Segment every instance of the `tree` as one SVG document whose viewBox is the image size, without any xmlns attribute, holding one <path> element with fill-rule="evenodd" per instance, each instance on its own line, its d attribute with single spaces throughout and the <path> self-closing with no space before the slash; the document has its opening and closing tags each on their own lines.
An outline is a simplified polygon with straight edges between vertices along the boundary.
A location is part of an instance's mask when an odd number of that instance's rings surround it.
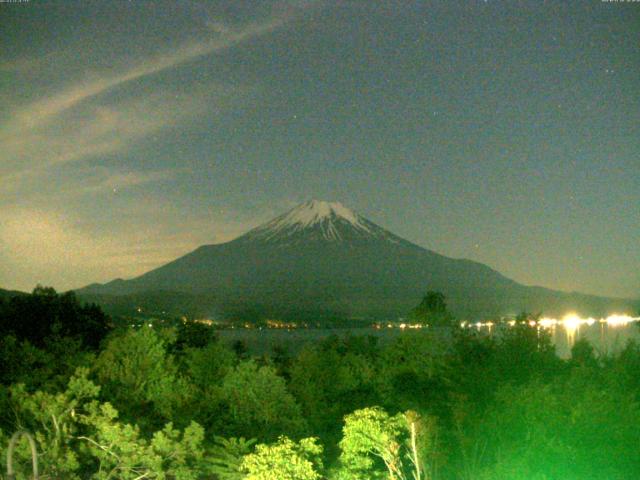
<svg viewBox="0 0 640 480">
<path fill-rule="evenodd" d="M 321 479 L 322 462 L 321 458 L 322 448 L 317 442 L 317 438 L 305 438 L 296 443 L 285 436 L 280 436 L 275 444 L 258 444 L 254 453 L 245 456 L 241 465 L 241 470 L 245 475 L 244 480 L 317 480 Z"/>
<path fill-rule="evenodd" d="M 307 346 L 300 351 L 291 367 L 289 388 L 300 404 L 304 417 L 308 421 L 313 432 L 320 432 L 323 436 L 323 440 L 338 440 L 340 436 L 340 423 L 345 414 L 368 405 L 379 403 L 376 388 L 379 375 L 379 356 L 362 349 L 358 342 L 348 340 L 343 342 L 336 339 L 324 342 L 319 346 Z"/>
<path fill-rule="evenodd" d="M 185 417 L 193 419 L 205 427 L 209 433 L 217 430 L 217 423 L 225 411 L 221 403 L 221 387 L 223 380 L 233 369 L 237 362 L 237 358 L 231 350 L 219 342 L 212 342 L 201 348 L 188 348 L 179 356 L 180 370 L 181 375 L 179 382 L 188 384 L 188 394 L 184 400 L 189 400 L 183 406 Z"/>
<path fill-rule="evenodd" d="M 215 331 L 211 326 L 198 322 L 187 320 L 179 320 L 177 325 L 176 332 L 177 337 L 173 346 L 176 350 L 181 351 L 187 348 L 201 348 L 205 347 L 210 343 L 217 341 L 217 336 Z"/>
<path fill-rule="evenodd" d="M 492 372 L 492 376 L 506 382 L 524 383 L 535 377 L 549 378 L 561 368 L 561 363 L 556 354 L 555 347 L 548 331 L 526 323 L 517 323 L 513 326 L 503 328 L 497 340 L 493 366 L 498 371 Z"/>
<path fill-rule="evenodd" d="M 411 312 L 411 316 L 415 321 L 433 326 L 452 326 L 454 318 L 448 310 L 444 294 L 436 291 L 428 291 L 423 298 L 418 306 Z"/>
<path fill-rule="evenodd" d="M 522 323 L 537 322 L 543 314 L 540 312 L 535 314 L 525 311 L 520 312 L 515 318 L 516 323 Z"/>
<path fill-rule="evenodd" d="M 216 436 L 214 439 L 214 446 L 209 449 L 208 456 L 209 472 L 214 474 L 220 480 L 243 480 L 244 474 L 241 469 L 245 455 L 250 454 L 253 446 L 257 440 L 253 439 L 246 440 L 244 437 L 236 438 L 237 437 L 225 438 Z"/>
<path fill-rule="evenodd" d="M 449 374 L 446 368 L 444 350 L 441 342 L 434 341 L 431 332 L 414 332 L 410 335 L 403 335 L 386 345 L 381 355 L 380 366 L 376 381 L 380 396 L 387 406 L 391 406 L 396 409 L 419 409 L 428 405 L 432 407 L 439 403 L 446 402 L 447 391 L 446 384 Z"/>
<path fill-rule="evenodd" d="M 51 380 L 54 375 L 55 367 L 67 359 L 63 358 L 56 359 L 48 352 L 34 346 L 27 340 L 20 340 L 13 335 L 9 334 L 0 338 L 0 384 L 9 385 L 13 383 L 22 383 L 27 385 L 30 390 L 33 387 L 38 388 L 43 384 Z"/>
<path fill-rule="evenodd" d="M 294 398 L 287 390 L 284 379 L 277 375 L 274 368 L 267 366 L 259 366 L 251 360 L 241 362 L 225 376 L 222 382 L 219 399 L 221 403 L 220 423 L 219 427 L 231 435 L 238 435 L 248 437 L 256 437 L 262 440 L 271 440 L 286 432 L 292 435 L 298 434 L 304 430 L 305 423 L 301 415 L 300 409 Z"/>
<path fill-rule="evenodd" d="M 37 286 L 31 295 L 20 295 L 13 297 L 0 308 L 0 335 L 12 334 L 20 340 L 27 340 L 36 347 L 43 348 L 52 338 L 69 337 L 79 340 L 84 348 L 97 350 L 102 340 L 110 330 L 110 320 L 97 305 L 81 305 L 73 292 L 58 294 L 53 288 Z"/>
<path fill-rule="evenodd" d="M 341 451 L 340 460 L 341 467 L 336 478 L 405 480 L 411 478 L 418 480 L 426 479 L 427 470 L 424 463 L 425 454 L 432 450 L 435 436 L 435 424 L 431 421 L 423 421 L 416 412 L 409 411 L 392 416 L 378 406 L 355 411 L 346 417 L 340 444 Z"/>
<path fill-rule="evenodd" d="M 188 348 L 184 353 L 181 360 L 185 370 L 193 384 L 202 390 L 206 390 L 212 387 L 219 387 L 224 377 L 230 372 L 237 363 L 237 358 L 232 350 L 218 342 L 212 342 L 201 348 Z"/>
<path fill-rule="evenodd" d="M 591 367 L 597 366 L 598 362 L 594 349 L 590 342 L 585 338 L 579 338 L 574 344 L 571 349 L 571 362 L 576 365 Z"/>
<path fill-rule="evenodd" d="M 192 390 L 185 378 L 180 375 L 172 356 L 167 353 L 167 340 L 151 328 L 144 327 L 119 332 L 112 337 L 98 357 L 95 364 L 95 371 L 105 394 L 125 415 L 128 420 L 140 419 L 144 428 L 155 428 L 169 420 L 178 420 L 183 407 L 192 394 Z"/>
<path fill-rule="evenodd" d="M 18 427 L 31 431 L 36 439 L 41 478 L 62 478 L 70 480 L 117 480 L 156 479 L 195 480 L 202 469 L 203 449 L 202 444 L 204 433 L 199 425 L 192 423 L 182 431 L 177 430 L 169 423 L 148 438 L 143 437 L 136 425 L 119 423 L 118 412 L 108 403 L 99 402 L 97 398 L 100 388 L 88 379 L 88 369 L 78 369 L 64 392 L 56 394 L 39 391 L 29 394 L 21 384 L 10 388 L 10 403 L 16 422 L 14 429 Z M 16 453 L 20 464 L 24 464 L 26 451 L 21 449 Z M 28 478 L 22 475 L 17 478 Z"/>
<path fill-rule="evenodd" d="M 546 384 L 537 379 L 522 385 L 506 385 L 498 390 L 495 400 L 478 420 L 480 427 L 476 435 L 487 440 L 484 466 L 471 478 L 492 479 L 496 478 L 515 479 L 624 479 L 640 477 L 640 459 L 636 453 L 640 438 L 637 426 L 640 422 L 640 406 L 635 398 L 637 392 L 608 372 L 604 377 L 602 367 L 576 364 L 567 375 L 559 375 Z"/>
</svg>

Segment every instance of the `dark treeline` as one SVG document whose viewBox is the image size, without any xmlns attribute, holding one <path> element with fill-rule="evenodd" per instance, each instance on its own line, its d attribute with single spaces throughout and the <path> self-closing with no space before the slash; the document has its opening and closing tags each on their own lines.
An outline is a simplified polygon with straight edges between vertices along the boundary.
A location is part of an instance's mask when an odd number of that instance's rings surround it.
<svg viewBox="0 0 640 480">
<path fill-rule="evenodd" d="M 31 294 L 0 301 L 0 435 L 2 476 L 6 470 L 4 450 L 13 431 L 24 429 L 36 435 L 42 479 L 246 479 L 250 480 L 375 479 L 403 480 L 474 479 L 536 480 L 640 479 L 640 347 L 632 342 L 615 355 L 597 357 L 588 342 L 576 342 L 570 360 L 559 360 L 548 336 L 524 322 L 491 337 L 455 329 L 451 344 L 437 344 L 429 333 L 415 332 L 381 346 L 371 337 L 332 337 L 301 349 L 295 356 L 278 347 L 270 355 L 251 359 L 242 348 L 223 345 L 212 330 L 200 324 L 176 322 L 168 327 L 113 328 L 107 316 L 96 306 L 82 306 L 72 294 L 59 295 L 51 289 L 38 288 Z M 20 480 L 28 478 L 28 451 L 22 443 L 17 453 Z"/>
</svg>

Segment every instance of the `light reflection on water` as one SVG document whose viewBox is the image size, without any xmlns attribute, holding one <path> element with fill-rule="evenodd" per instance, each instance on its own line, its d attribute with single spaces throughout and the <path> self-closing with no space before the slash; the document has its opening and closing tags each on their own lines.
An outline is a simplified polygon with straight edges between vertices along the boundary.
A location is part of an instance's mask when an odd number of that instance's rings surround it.
<svg viewBox="0 0 640 480">
<path fill-rule="evenodd" d="M 250 354 L 255 355 L 269 354 L 277 346 L 286 348 L 291 354 L 295 354 L 307 343 L 313 344 L 333 335 L 340 337 L 351 336 L 374 336 L 382 345 L 404 335 L 424 335 L 437 344 L 448 344 L 451 340 L 451 331 L 445 328 L 423 328 L 415 329 L 408 325 L 402 328 L 403 324 L 395 325 L 390 324 L 384 328 L 360 327 L 325 329 L 270 329 L 244 328 L 220 330 L 218 334 L 223 343 L 230 345 L 238 340 L 244 342 Z M 592 344 L 596 352 L 602 354 L 619 352 L 629 340 L 634 339 L 640 343 L 640 319 L 621 315 L 614 315 L 600 320 L 588 318 L 583 319 L 574 315 L 567 315 L 561 319 L 541 318 L 537 321 L 529 321 L 539 329 L 548 331 L 560 357 L 570 358 L 571 348 L 578 339 L 585 338 Z M 462 323 L 463 327 L 476 329 L 490 335 L 499 335 L 499 323 L 490 322 Z M 517 322 L 511 321 L 506 324 L 512 326 Z"/>
<path fill-rule="evenodd" d="M 584 338 L 591 343 L 598 354 L 614 353 L 623 348 L 629 340 L 640 341 L 640 327 L 635 323 L 640 322 L 640 317 L 614 314 L 602 319 L 588 318 L 582 318 L 572 313 L 566 315 L 561 319 L 544 317 L 537 320 L 530 320 L 529 324 L 548 331 L 560 357 L 569 358 L 572 347 L 578 339 Z M 478 322 L 476 323 L 463 323 L 462 327 L 474 328 L 491 334 L 495 324 L 491 322 Z M 516 321 L 508 321 L 509 326 L 515 325 Z"/>
</svg>

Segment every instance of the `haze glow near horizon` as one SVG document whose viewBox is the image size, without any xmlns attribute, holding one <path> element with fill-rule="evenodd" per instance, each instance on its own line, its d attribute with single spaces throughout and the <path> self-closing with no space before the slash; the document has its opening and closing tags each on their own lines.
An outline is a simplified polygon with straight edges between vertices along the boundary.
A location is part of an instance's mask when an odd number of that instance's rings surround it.
<svg viewBox="0 0 640 480">
<path fill-rule="evenodd" d="M 275 1 L 263 2 L 235 1 L 214 3 L 176 2 L 41 5 L 35 2 L 1 3 L 0 70 L 0 288 L 31 290 L 38 282 L 62 290 L 141 274 L 205 244 L 227 241 L 309 199 L 335 200 L 403 238 L 445 255 L 482 262 L 521 283 L 571 291 L 636 298 L 640 296 L 640 189 L 640 33 L 635 22 L 640 4 L 590 1 L 574 5 L 546 5 L 541 2 L 411 2 L 341 3 Z"/>
</svg>

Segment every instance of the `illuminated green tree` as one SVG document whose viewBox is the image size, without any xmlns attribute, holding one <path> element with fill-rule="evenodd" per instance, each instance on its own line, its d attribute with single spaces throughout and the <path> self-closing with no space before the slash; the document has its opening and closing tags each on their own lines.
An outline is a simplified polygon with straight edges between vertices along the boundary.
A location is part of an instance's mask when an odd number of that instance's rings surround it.
<svg viewBox="0 0 640 480">
<path fill-rule="evenodd" d="M 299 407 L 294 398 L 288 391 L 284 379 L 277 375 L 274 368 L 267 366 L 259 366 L 251 360 L 241 362 L 224 377 L 219 391 L 220 411 L 220 428 L 233 435 L 238 435 L 266 440 L 276 439 L 280 435 L 285 433 L 295 435 L 303 431 L 305 426 Z"/>
<path fill-rule="evenodd" d="M 223 380 L 233 369 L 237 362 L 237 358 L 233 351 L 217 342 L 212 342 L 201 348 L 187 348 L 180 357 L 181 371 L 190 385 L 191 393 L 187 403 L 183 404 L 185 416 L 193 419 L 205 427 L 207 431 L 220 432 L 223 425 L 221 416 L 224 412 L 222 404 L 221 387 Z"/>
<path fill-rule="evenodd" d="M 207 457 L 208 471 L 214 474 L 218 480 L 242 480 L 244 476 L 241 468 L 245 455 L 250 454 L 256 439 L 251 439 L 247 440 L 243 437 L 237 438 L 233 437 L 229 438 L 225 438 L 216 436 L 214 439 L 214 444 L 209 450 Z"/>
<path fill-rule="evenodd" d="M 95 366 L 95 371 L 103 389 L 104 395 L 120 409 L 127 420 L 141 422 L 141 427 L 154 429 L 168 421 L 178 420 L 183 409 L 188 403 L 193 392 L 187 380 L 179 373 L 173 357 L 167 353 L 167 337 L 151 328 L 143 327 L 139 329 L 131 329 L 112 337 L 98 357 Z"/>
<path fill-rule="evenodd" d="M 275 444 L 258 444 L 254 453 L 245 456 L 241 465 L 241 470 L 245 475 L 243 480 L 317 480 L 321 479 L 322 462 L 321 458 L 322 448 L 315 438 L 305 438 L 296 443 L 285 436 L 281 436 Z"/>
<path fill-rule="evenodd" d="M 341 443 L 340 468 L 335 474 L 335 479 L 364 479 L 407 480 L 411 478 L 415 480 L 426 480 L 428 472 L 423 460 L 434 447 L 435 424 L 430 421 L 422 421 L 415 412 L 402 413 L 392 416 L 379 407 L 372 407 L 356 411 L 346 416 Z"/>
<path fill-rule="evenodd" d="M 493 378 L 512 383 L 524 383 L 533 378 L 539 377 L 550 378 L 561 368 L 561 363 L 557 355 L 549 332 L 526 323 L 517 323 L 512 327 L 503 329 L 496 343 L 493 361 L 493 366 L 495 370 L 490 373 Z"/>
<path fill-rule="evenodd" d="M 16 419 L 15 429 L 25 429 L 33 433 L 36 440 L 40 466 L 41 478 L 62 478 L 72 480 L 111 480 L 158 479 L 195 480 L 202 466 L 204 431 L 194 422 L 181 432 L 169 424 L 149 437 L 144 437 L 137 426 L 118 422 L 118 413 L 110 404 L 97 401 L 100 388 L 87 379 L 88 370 L 80 368 L 71 379 L 66 390 L 57 394 L 40 391 L 29 394 L 21 384 L 10 388 L 10 404 Z M 17 465 L 27 465 L 27 451 L 20 448 L 17 453 Z M 18 479 L 27 479 L 26 473 L 20 472 Z"/>
</svg>

